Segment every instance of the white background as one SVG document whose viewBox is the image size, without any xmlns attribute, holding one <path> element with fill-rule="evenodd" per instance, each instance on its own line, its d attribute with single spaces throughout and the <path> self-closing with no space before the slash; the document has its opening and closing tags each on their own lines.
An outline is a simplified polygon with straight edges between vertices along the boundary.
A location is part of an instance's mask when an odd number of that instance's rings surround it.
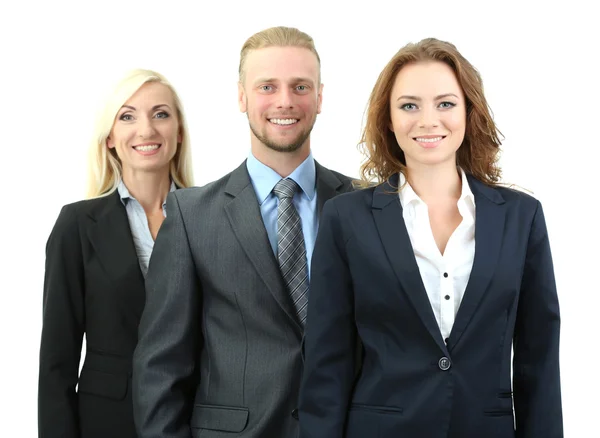
<svg viewBox="0 0 600 438">
<path fill-rule="evenodd" d="M 504 138 L 502 161 L 504 180 L 531 190 L 543 203 L 552 246 L 562 314 L 561 355 L 565 437 L 590 437 L 597 431 L 600 385 L 597 354 L 600 262 L 596 212 L 600 128 L 599 123 L 598 52 L 600 45 L 597 16 L 586 2 L 498 2 L 422 1 L 355 1 L 233 2 L 125 1 L 69 2 L 59 0 L 44 2 L 14 2 L 0 6 L 0 180 L 1 184 L 0 271 L 0 375 L 3 401 L 0 411 L 1 437 L 36 437 L 38 361 L 45 243 L 62 205 L 83 198 L 87 150 L 97 105 L 110 84 L 125 70 L 136 67 L 156 69 L 167 76 L 181 94 L 190 127 L 196 182 L 200 186 L 234 169 L 248 155 L 249 135 L 246 116 L 238 112 L 236 80 L 240 49 L 247 36 L 274 25 L 296 26 L 313 36 L 322 60 L 324 103 L 312 136 L 313 154 L 320 163 L 356 177 L 361 158 L 357 148 L 366 101 L 380 71 L 401 45 L 432 36 L 452 42 L 482 73 L 487 97 Z"/>
</svg>

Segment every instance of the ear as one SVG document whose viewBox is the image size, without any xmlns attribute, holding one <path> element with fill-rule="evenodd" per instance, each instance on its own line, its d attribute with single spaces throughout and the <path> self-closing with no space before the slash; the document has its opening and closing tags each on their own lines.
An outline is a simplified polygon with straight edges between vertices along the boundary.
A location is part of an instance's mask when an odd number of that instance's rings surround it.
<svg viewBox="0 0 600 438">
<path fill-rule="evenodd" d="M 243 113 L 247 112 L 247 97 L 243 86 L 239 81 L 238 83 L 238 105 L 241 112 Z"/>
<path fill-rule="evenodd" d="M 110 137 L 111 136 L 107 137 L 106 142 L 107 147 L 111 149 L 116 147 L 114 143 Z"/>
<path fill-rule="evenodd" d="M 322 96 L 324 84 L 320 84 L 318 92 L 317 101 L 317 114 L 319 114 L 321 113 L 322 103 Z"/>
</svg>

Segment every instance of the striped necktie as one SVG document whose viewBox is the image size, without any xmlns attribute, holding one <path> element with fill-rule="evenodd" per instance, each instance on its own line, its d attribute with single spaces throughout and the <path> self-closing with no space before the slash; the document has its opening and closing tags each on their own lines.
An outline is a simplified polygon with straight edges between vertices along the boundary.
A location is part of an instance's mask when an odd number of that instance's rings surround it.
<svg viewBox="0 0 600 438">
<path fill-rule="evenodd" d="M 308 277 L 308 270 L 305 244 L 299 215 L 292 201 L 294 194 L 298 191 L 299 187 L 297 183 L 290 179 L 281 179 L 274 188 L 273 192 L 279 199 L 277 222 L 278 252 L 278 260 L 281 272 L 288 289 L 301 324 L 304 326 L 306 318 L 309 282 Z"/>
</svg>

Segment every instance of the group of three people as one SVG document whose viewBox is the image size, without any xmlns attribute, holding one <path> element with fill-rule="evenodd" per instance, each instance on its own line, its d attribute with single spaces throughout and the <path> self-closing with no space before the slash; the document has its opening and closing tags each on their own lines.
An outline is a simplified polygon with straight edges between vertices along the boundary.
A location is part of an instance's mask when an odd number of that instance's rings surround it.
<svg viewBox="0 0 600 438">
<path fill-rule="evenodd" d="M 311 155 L 310 134 L 322 103 L 320 60 L 311 37 L 295 28 L 275 27 L 252 35 L 242 47 L 239 72 L 239 108 L 248 115 L 252 146 L 247 160 L 225 177 L 203 187 L 193 189 L 189 139 L 182 105 L 172 86 L 158 73 L 138 69 L 122 81 L 108 100 L 98 124 L 92 152 L 90 199 L 64 206 L 47 243 L 39 383 L 39 437 L 181 438 L 185 437 L 304 438 L 489 437 L 554 438 L 563 437 L 558 353 L 560 317 L 548 236 L 540 203 L 529 195 L 501 186 L 497 160 L 500 143 L 477 70 L 449 43 L 430 38 L 401 48 L 384 68 L 371 92 L 362 142 L 366 158 L 358 181 L 319 165 Z M 81 374 L 79 368 L 83 336 L 88 344 Z"/>
</svg>

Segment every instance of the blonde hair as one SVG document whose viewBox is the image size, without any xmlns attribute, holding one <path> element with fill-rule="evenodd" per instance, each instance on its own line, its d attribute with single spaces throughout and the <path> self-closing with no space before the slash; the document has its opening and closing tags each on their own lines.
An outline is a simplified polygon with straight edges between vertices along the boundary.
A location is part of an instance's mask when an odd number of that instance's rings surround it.
<svg viewBox="0 0 600 438">
<path fill-rule="evenodd" d="M 188 130 L 181 102 L 174 88 L 163 75 L 151 70 L 136 69 L 127 73 L 116 85 L 108 96 L 96 119 L 93 139 L 90 146 L 87 198 L 93 198 L 109 195 L 116 190 L 122 177 L 122 168 L 121 163 L 115 151 L 107 147 L 107 141 L 113 126 L 116 115 L 124 103 L 143 85 L 150 82 L 158 82 L 168 87 L 172 93 L 176 109 L 182 141 L 178 145 L 176 153 L 170 164 L 170 177 L 178 187 L 183 188 L 193 186 L 193 175 Z"/>
<path fill-rule="evenodd" d="M 266 29 L 255 34 L 248 38 L 242 47 L 240 54 L 239 73 L 239 82 L 243 83 L 245 76 L 244 64 L 247 56 L 250 51 L 269 47 L 295 47 L 309 49 L 316 57 L 320 67 L 321 62 L 312 37 L 305 33 L 295 28 L 279 26 Z M 320 68 L 319 69 L 319 82 L 320 80 Z"/>
</svg>

